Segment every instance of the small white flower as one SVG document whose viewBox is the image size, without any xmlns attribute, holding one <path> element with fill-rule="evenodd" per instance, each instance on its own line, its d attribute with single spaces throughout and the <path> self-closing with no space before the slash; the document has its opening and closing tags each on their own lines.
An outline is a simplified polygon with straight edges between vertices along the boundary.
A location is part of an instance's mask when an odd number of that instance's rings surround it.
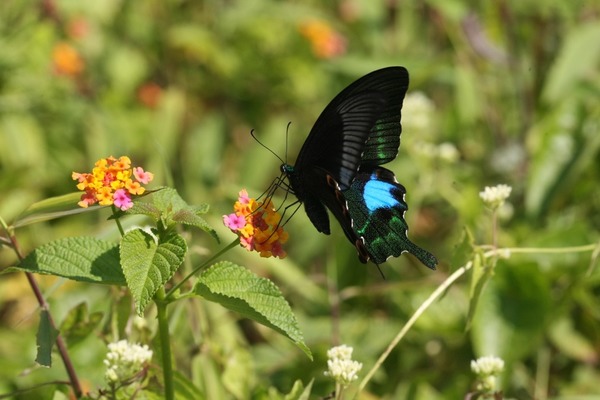
<svg viewBox="0 0 600 400">
<path fill-rule="evenodd" d="M 152 357 L 153 352 L 149 349 L 147 345 L 130 344 L 127 340 L 123 340 L 108 344 L 109 350 L 103 363 L 108 367 L 104 378 L 110 383 L 115 383 L 127 380 L 133 377 L 149 363 Z"/>
<path fill-rule="evenodd" d="M 483 191 L 479 193 L 481 198 L 487 206 L 494 210 L 501 206 L 508 197 L 510 196 L 512 189 L 509 185 L 502 184 L 491 187 L 486 186 Z"/>
<path fill-rule="evenodd" d="M 337 346 L 332 348 L 328 350 L 327 355 L 329 359 L 335 359 L 350 360 L 352 356 L 353 348 L 344 344 L 343 345 Z"/>
<path fill-rule="evenodd" d="M 451 163 L 455 162 L 459 159 L 460 155 L 458 150 L 453 144 L 448 142 L 444 142 L 439 145 L 437 149 L 438 153 L 438 157 L 443 161 Z"/>
<path fill-rule="evenodd" d="M 410 92 L 404 99 L 402 110 L 402 121 L 403 129 L 413 134 L 418 134 L 422 137 L 432 133 L 433 129 L 433 115 L 435 111 L 434 103 L 422 92 Z"/>
<path fill-rule="evenodd" d="M 483 392 L 487 393 L 491 393 L 496 391 L 498 386 L 496 376 L 490 375 L 491 376 L 486 376 L 480 379 L 476 386 L 477 390 Z"/>
<path fill-rule="evenodd" d="M 342 345 L 331 348 L 327 353 L 328 357 L 327 365 L 328 363 L 328 371 L 324 371 L 324 375 L 332 377 L 335 381 L 343 386 L 347 386 L 358 378 L 358 373 L 362 368 L 362 363 L 355 361 L 351 359 L 353 348 L 346 345 Z"/>
<path fill-rule="evenodd" d="M 494 356 L 485 356 L 472 361 L 471 362 L 471 370 L 478 376 L 477 390 L 481 392 L 490 394 L 498 390 L 497 376 L 504 370 L 504 362 L 501 358 Z"/>
<path fill-rule="evenodd" d="M 478 358 L 477 360 L 471 361 L 471 370 L 476 374 L 480 376 L 498 375 L 503 371 L 504 367 L 504 362 L 501 358 L 494 356 L 486 356 Z"/>
<path fill-rule="evenodd" d="M 429 142 L 423 141 L 415 141 L 412 149 L 414 154 L 420 157 L 431 159 L 435 159 L 438 155 L 438 151 L 437 146 Z"/>
</svg>

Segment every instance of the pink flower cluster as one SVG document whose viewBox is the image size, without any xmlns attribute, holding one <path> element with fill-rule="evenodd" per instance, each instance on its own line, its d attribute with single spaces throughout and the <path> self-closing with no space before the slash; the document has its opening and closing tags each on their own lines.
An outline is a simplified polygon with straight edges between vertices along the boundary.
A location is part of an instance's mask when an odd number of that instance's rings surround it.
<svg viewBox="0 0 600 400">
<path fill-rule="evenodd" d="M 270 200 L 265 204 L 249 197 L 247 191 L 244 189 L 239 192 L 239 197 L 234 206 L 234 213 L 223 216 L 224 224 L 240 237 L 240 244 L 249 251 L 255 251 L 259 252 L 261 257 L 272 257 L 285 258 L 287 254 L 283 249 L 282 245 L 288 240 L 288 233 L 280 226 L 281 216 L 274 208 Z"/>
<path fill-rule="evenodd" d="M 131 161 L 128 156 L 123 156 L 118 159 L 111 156 L 97 161 L 91 173 L 82 173 L 72 172 L 72 179 L 78 181 L 77 188 L 85 192 L 81 197 L 81 201 L 77 204 L 84 208 L 97 203 L 101 205 L 114 205 L 122 210 L 127 210 L 133 206 L 132 195 L 142 195 L 146 190 L 142 185 L 148 184 L 153 178 L 153 174 L 144 170 L 140 167 L 131 168 Z"/>
</svg>

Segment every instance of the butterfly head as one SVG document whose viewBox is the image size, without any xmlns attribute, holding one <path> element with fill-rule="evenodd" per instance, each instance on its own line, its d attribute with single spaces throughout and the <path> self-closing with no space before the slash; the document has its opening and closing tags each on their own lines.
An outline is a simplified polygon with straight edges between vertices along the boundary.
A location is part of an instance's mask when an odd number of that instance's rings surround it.
<svg viewBox="0 0 600 400">
<path fill-rule="evenodd" d="M 280 171 L 284 174 L 288 176 L 293 174 L 295 171 L 294 166 L 291 165 L 286 163 L 282 163 L 280 167 Z"/>
</svg>

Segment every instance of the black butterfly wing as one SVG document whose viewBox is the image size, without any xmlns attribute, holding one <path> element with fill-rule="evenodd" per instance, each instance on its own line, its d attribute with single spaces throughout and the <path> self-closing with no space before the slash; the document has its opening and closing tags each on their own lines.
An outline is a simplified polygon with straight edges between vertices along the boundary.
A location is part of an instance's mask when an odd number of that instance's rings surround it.
<svg viewBox="0 0 600 400">
<path fill-rule="evenodd" d="M 364 157 L 371 163 L 379 164 L 390 161 L 398 152 L 400 129 L 400 110 L 403 98 L 408 86 L 408 73 L 404 67 L 389 67 L 369 73 L 348 86 L 331 101 L 317 119 L 298 156 L 294 166 L 284 165 L 283 169 L 287 175 L 294 193 L 300 201 L 304 203 L 307 215 L 319 232 L 329 234 L 329 220 L 325 207 L 338 209 L 340 205 L 334 203 L 335 195 L 330 192 L 331 187 L 327 185 L 328 179 L 333 179 L 341 189 L 348 189 Z M 350 230 L 350 220 L 342 221 L 339 215 L 334 212 L 348 236 Z M 396 128 L 395 139 L 393 132 Z"/>
<path fill-rule="evenodd" d="M 405 188 L 396 181 L 393 172 L 378 166 L 394 159 L 399 151 L 401 128 L 401 107 L 408 85 L 408 72 L 402 67 L 389 67 L 368 74 L 351 84 L 333 99 L 318 118 L 299 154 L 295 166 L 283 165 L 282 169 L 286 173 L 293 191 L 300 201 L 304 202 L 306 213 L 319 232 L 330 234 L 327 208 L 335 216 L 348 238 L 356 246 L 361 262 L 372 261 L 377 264 L 385 262 L 387 258 L 409 252 L 430 268 L 435 269 L 437 262 L 434 256 L 411 242 L 407 237 L 407 226 L 404 216 L 407 206 L 404 200 Z"/>
<path fill-rule="evenodd" d="M 398 66 L 381 69 L 367 74 L 344 89 L 328 104 L 315 123 L 299 154 L 294 168 L 300 174 L 303 169 L 316 167 L 327 171 L 339 184 L 342 189 L 349 188 L 359 166 L 364 163 L 378 165 L 386 163 L 394 159 L 398 151 L 401 130 L 400 119 L 400 111 L 409 80 L 407 69 Z"/>
<path fill-rule="evenodd" d="M 373 166 L 367 166 L 360 169 L 350 188 L 342 192 L 347 204 L 347 208 L 355 235 L 362 239 L 362 244 L 356 245 L 361 261 L 367 262 L 362 255 L 366 252 L 371 260 L 376 264 L 380 264 L 386 261 L 390 256 L 399 256 L 405 252 L 411 253 L 429 268 L 435 269 L 437 261 L 433 255 L 416 245 L 407 238 L 408 225 L 403 217 L 408 208 L 404 198 L 406 191 L 404 187 L 398 183 L 393 173 L 385 168 Z"/>
</svg>

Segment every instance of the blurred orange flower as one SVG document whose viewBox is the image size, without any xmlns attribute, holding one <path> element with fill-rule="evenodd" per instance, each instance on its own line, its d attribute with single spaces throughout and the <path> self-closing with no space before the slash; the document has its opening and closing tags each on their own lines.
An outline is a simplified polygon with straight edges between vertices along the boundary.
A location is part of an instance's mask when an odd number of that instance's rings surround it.
<svg viewBox="0 0 600 400">
<path fill-rule="evenodd" d="M 84 61 L 77 50 L 67 43 L 59 43 L 53 48 L 52 58 L 54 69 L 57 74 L 72 77 L 79 76 L 83 71 L 85 67 Z"/>
<path fill-rule="evenodd" d="M 81 17 L 77 17 L 69 22 L 67 29 L 68 34 L 70 38 L 77 39 L 81 39 L 87 36 L 89 32 L 89 26 L 88 22 L 85 18 Z"/>
<path fill-rule="evenodd" d="M 149 108 L 155 108 L 159 102 L 162 92 L 162 88 L 158 84 L 154 83 L 146 83 L 138 89 L 137 97 L 140 102 L 144 105 Z"/>
<path fill-rule="evenodd" d="M 346 50 L 346 39 L 339 33 L 332 28 L 327 22 L 320 20 L 310 20 L 301 24 L 299 28 L 300 33 L 311 43 L 312 50 L 316 57 L 326 59 L 332 58 L 344 54 Z"/>
</svg>

